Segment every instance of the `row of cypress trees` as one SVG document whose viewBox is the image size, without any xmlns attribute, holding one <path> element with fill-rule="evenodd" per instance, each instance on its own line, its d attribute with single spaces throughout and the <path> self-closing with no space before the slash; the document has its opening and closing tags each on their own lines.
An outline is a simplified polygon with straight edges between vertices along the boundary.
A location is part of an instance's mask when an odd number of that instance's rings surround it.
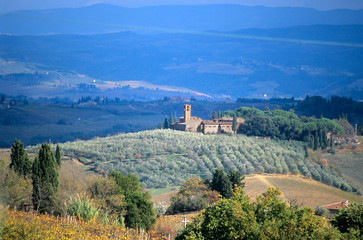
<svg viewBox="0 0 363 240">
<path fill-rule="evenodd" d="M 58 178 L 58 170 L 61 166 L 61 154 L 59 145 L 57 145 L 55 155 L 53 152 L 50 145 L 46 143 L 42 144 L 39 150 L 38 156 L 36 156 L 33 162 L 30 159 L 24 148 L 24 144 L 20 140 L 16 140 L 13 144 L 11 150 L 11 162 L 9 167 L 25 178 L 31 178 L 33 187 L 32 194 L 32 202 L 34 210 L 41 212 L 49 212 L 53 210 L 55 202 L 54 197 L 57 192 L 59 183 Z"/>
</svg>

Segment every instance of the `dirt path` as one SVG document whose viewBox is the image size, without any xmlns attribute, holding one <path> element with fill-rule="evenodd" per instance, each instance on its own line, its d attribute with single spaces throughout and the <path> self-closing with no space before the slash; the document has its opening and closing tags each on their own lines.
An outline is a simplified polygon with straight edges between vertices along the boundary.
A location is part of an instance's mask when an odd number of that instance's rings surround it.
<svg viewBox="0 0 363 240">
<path fill-rule="evenodd" d="M 265 175 L 255 175 L 254 177 L 258 179 L 262 182 L 268 186 L 277 187 L 275 186 L 270 182 L 268 180 Z M 283 190 L 280 190 L 281 192 L 280 198 L 285 201 L 288 202 L 288 199 L 282 191 Z"/>
<path fill-rule="evenodd" d="M 85 166 L 85 164 L 80 161 L 76 158 L 72 158 L 72 162 L 76 163 L 74 164 Z"/>
</svg>

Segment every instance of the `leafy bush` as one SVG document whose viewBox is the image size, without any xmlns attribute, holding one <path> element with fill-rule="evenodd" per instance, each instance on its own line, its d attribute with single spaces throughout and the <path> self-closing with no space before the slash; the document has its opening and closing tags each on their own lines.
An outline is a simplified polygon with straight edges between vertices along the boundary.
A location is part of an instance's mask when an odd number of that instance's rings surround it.
<svg viewBox="0 0 363 240">
<path fill-rule="evenodd" d="M 219 193 L 215 191 L 210 190 L 209 186 L 200 178 L 191 178 L 184 182 L 181 187 L 178 193 L 172 197 L 171 202 L 172 202 L 166 212 L 168 214 L 175 214 L 185 212 L 199 211 L 205 208 L 212 203 L 218 201 L 219 197 Z"/>
<path fill-rule="evenodd" d="M 278 197 L 280 190 L 270 187 L 268 191 L 257 198 L 256 202 L 251 203 L 246 195 L 239 189 L 236 190 L 234 196 L 230 199 L 223 199 L 209 207 L 198 216 L 195 221 L 191 224 L 175 238 L 176 240 L 191 239 L 293 239 L 340 239 L 340 233 L 335 229 L 328 225 L 326 219 L 314 215 L 314 211 L 310 208 L 304 208 L 300 209 L 294 206 L 290 207 Z"/>
<path fill-rule="evenodd" d="M 88 199 L 84 196 L 82 197 L 78 195 L 79 196 L 75 199 L 71 199 L 68 204 L 67 210 L 67 214 L 71 216 L 75 216 L 78 220 L 86 221 L 94 220 L 97 216 L 99 213 L 99 209 L 95 207 L 92 203 L 92 201 Z"/>
<path fill-rule="evenodd" d="M 361 239 L 363 236 L 363 204 L 359 204 L 354 203 L 350 204 L 348 208 L 341 208 L 331 221 L 332 225 L 337 228 L 343 233 L 347 236 L 348 239 Z"/>
</svg>

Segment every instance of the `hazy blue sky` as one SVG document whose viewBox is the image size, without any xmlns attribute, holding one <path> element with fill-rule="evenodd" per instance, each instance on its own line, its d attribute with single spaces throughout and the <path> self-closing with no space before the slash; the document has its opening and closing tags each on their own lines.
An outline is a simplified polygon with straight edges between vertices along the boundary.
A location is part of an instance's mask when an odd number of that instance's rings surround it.
<svg viewBox="0 0 363 240">
<path fill-rule="evenodd" d="M 109 3 L 127 7 L 134 7 L 156 5 L 185 4 L 207 4 L 226 3 L 235 4 L 252 5 L 275 6 L 293 6 L 315 8 L 315 9 L 326 10 L 342 8 L 357 9 L 363 9 L 363 0 L 0 0 L 0 11 L 2 13 L 16 10 L 27 9 L 44 9 L 66 7 L 77 7 L 90 5 L 98 3 Z"/>
</svg>

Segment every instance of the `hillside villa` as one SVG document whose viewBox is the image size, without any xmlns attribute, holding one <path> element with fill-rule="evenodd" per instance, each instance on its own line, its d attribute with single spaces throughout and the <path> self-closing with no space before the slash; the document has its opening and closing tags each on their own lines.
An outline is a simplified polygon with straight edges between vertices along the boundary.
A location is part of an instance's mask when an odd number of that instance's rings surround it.
<svg viewBox="0 0 363 240">
<path fill-rule="evenodd" d="M 171 125 L 171 129 L 189 132 L 201 132 L 205 134 L 231 133 L 232 134 L 236 132 L 233 129 L 233 117 L 224 117 L 216 119 L 210 120 L 204 120 L 198 117 L 191 115 L 191 105 L 185 103 L 184 108 L 184 116 L 179 118 L 179 122 L 177 122 Z M 236 118 L 237 124 L 236 129 L 238 129 L 239 125 L 244 123 L 245 120 L 241 118 Z"/>
</svg>

